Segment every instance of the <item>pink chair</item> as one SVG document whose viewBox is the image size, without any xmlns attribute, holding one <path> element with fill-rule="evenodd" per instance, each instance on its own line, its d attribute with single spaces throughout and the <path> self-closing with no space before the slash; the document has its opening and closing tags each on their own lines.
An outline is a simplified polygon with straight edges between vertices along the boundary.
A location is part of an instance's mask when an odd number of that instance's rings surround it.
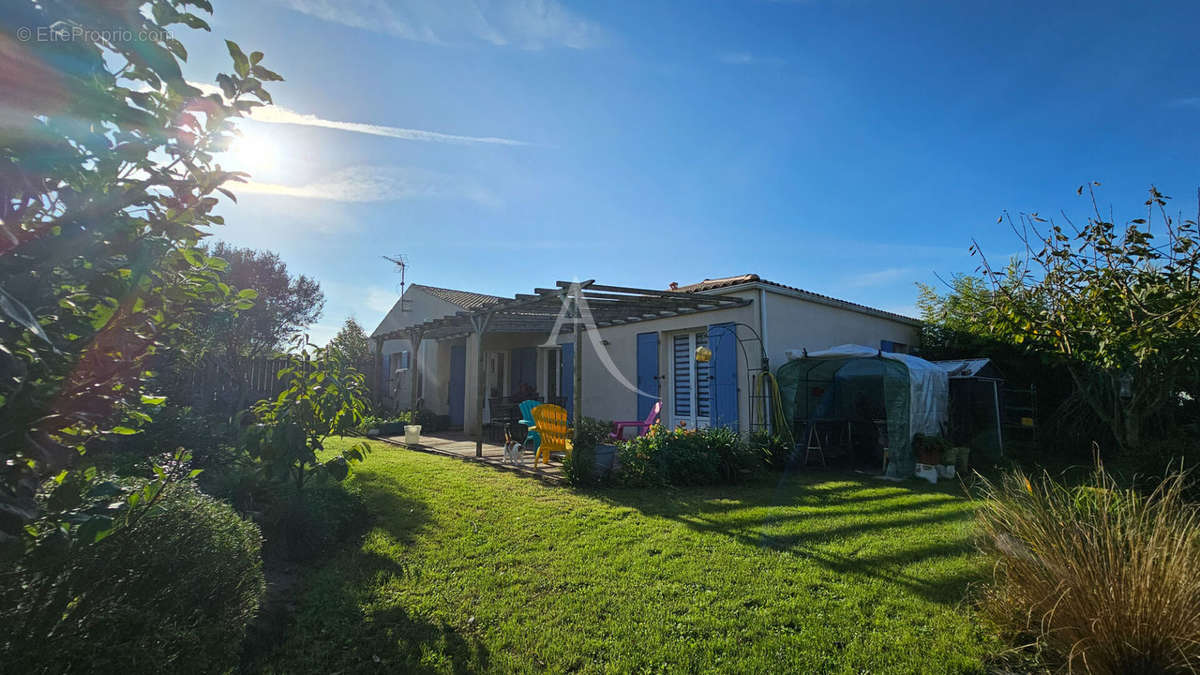
<svg viewBox="0 0 1200 675">
<path fill-rule="evenodd" d="M 647 418 L 643 421 L 613 421 L 614 431 L 609 434 L 609 438 L 615 440 L 622 440 L 625 429 L 630 428 L 637 430 L 637 436 L 645 435 L 653 424 L 658 421 L 662 406 L 662 400 L 655 402 Z"/>
</svg>

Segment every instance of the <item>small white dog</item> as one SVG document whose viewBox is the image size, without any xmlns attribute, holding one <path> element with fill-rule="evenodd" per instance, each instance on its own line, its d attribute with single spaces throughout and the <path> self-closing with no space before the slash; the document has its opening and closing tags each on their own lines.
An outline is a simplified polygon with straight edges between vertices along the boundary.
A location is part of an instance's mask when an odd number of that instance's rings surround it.
<svg viewBox="0 0 1200 675">
<path fill-rule="evenodd" d="M 522 443 L 517 441 L 511 437 L 511 425 L 505 425 L 505 442 L 504 455 L 502 461 L 507 461 L 515 465 L 523 465 L 524 463 Z"/>
</svg>

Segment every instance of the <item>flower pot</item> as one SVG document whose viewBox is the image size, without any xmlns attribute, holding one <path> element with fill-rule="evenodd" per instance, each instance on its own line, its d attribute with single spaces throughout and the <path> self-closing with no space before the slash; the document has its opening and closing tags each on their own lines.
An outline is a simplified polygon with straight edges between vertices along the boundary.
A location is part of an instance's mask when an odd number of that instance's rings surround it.
<svg viewBox="0 0 1200 675">
<path fill-rule="evenodd" d="M 414 445 L 420 443 L 420 434 L 422 427 L 421 425 L 405 425 L 404 429 L 405 435 L 405 443 Z"/>
<path fill-rule="evenodd" d="M 935 465 L 927 464 L 918 462 L 915 468 L 914 475 L 919 478 L 922 478 L 933 484 L 936 484 L 938 479 L 938 472 Z"/>
<path fill-rule="evenodd" d="M 604 473 L 609 473 L 616 469 L 618 464 L 617 446 L 610 444 L 597 444 L 594 450 L 594 463 L 597 472 Z"/>
</svg>

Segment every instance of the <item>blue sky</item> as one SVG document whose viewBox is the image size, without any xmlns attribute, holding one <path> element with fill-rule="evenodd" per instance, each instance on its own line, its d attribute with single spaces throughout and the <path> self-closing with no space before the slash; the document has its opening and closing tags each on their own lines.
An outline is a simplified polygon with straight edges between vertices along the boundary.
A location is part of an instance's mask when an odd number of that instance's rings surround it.
<svg viewBox="0 0 1200 675">
<path fill-rule="evenodd" d="M 788 284 L 896 311 L 913 313 L 917 282 L 975 269 L 967 249 L 973 236 L 996 258 L 1017 250 L 1016 239 L 996 218 L 1004 210 L 1087 215 L 1075 188 L 1091 179 L 1103 182 L 1101 198 L 1124 219 L 1136 217 L 1147 186 L 1156 184 L 1193 215 L 1200 143 L 1199 4 L 1155 2 L 1153 12 L 1130 3 L 908 2 L 853 0 L 584 3 L 562 0 L 217 0 L 211 35 L 188 31 L 189 78 L 205 82 L 229 67 L 222 37 L 267 54 L 265 63 L 287 79 L 270 87 L 279 108 L 245 124 L 247 150 L 235 156 L 256 174 L 217 236 L 235 244 L 277 250 L 292 270 L 317 277 L 329 297 L 325 316 L 312 335 L 323 340 L 350 314 L 371 330 L 394 301 L 398 278 L 380 255 L 406 253 L 413 282 L 507 295 L 575 277 L 649 288 L 749 272 Z"/>
</svg>

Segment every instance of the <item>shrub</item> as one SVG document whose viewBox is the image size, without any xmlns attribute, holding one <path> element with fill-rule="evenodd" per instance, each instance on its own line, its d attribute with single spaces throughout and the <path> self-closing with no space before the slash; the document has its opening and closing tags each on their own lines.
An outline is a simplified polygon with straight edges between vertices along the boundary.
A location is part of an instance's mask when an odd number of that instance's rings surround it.
<svg viewBox="0 0 1200 675">
<path fill-rule="evenodd" d="M 380 436 L 398 435 L 404 433 L 404 426 L 412 423 L 412 413 L 408 411 L 403 411 L 392 416 L 382 417 L 371 415 L 365 417 L 355 430 L 358 435 L 367 435 L 374 429 Z"/>
<path fill-rule="evenodd" d="M 564 460 L 563 469 L 564 476 L 569 484 L 576 486 L 585 486 L 604 481 L 610 476 L 606 474 L 598 474 L 595 467 L 596 450 L 597 446 L 608 442 L 612 426 L 612 422 L 584 417 L 573 428 L 573 449 Z"/>
<path fill-rule="evenodd" d="M 244 427 L 241 434 L 241 446 L 244 452 L 257 461 L 266 476 L 282 481 L 289 481 L 294 485 L 298 499 L 302 497 L 304 487 L 315 475 L 324 474 L 342 480 L 348 475 L 350 462 L 361 462 L 371 446 L 363 440 L 341 450 L 338 455 L 321 461 L 318 455 L 328 437 L 349 434 L 360 424 L 367 409 L 367 389 L 363 375 L 348 365 L 340 352 L 312 345 L 304 335 L 296 341 L 297 352 L 286 355 L 289 365 L 278 373 L 287 387 L 273 399 L 260 400 L 252 407 L 251 414 L 258 422 Z"/>
<path fill-rule="evenodd" d="M 403 434 L 405 425 L 414 424 L 422 426 L 422 433 L 436 433 L 448 429 L 450 425 L 450 417 L 446 415 L 440 415 L 426 409 L 413 411 L 409 410 L 396 413 L 387 417 L 373 416 L 364 417 L 362 422 L 357 426 L 357 431 L 360 435 L 364 435 L 372 429 L 378 429 L 380 435 L 396 435 Z"/>
<path fill-rule="evenodd" d="M 671 430 L 655 425 L 648 434 L 629 441 L 620 446 L 619 455 L 620 465 L 619 478 L 623 484 L 635 486 L 678 485 L 705 485 L 737 482 L 761 468 L 762 462 L 734 430 L 722 427 L 702 429 L 680 429 Z"/>
<path fill-rule="evenodd" d="M 1046 475 L 1035 481 L 1018 471 L 1007 473 L 995 482 L 984 481 L 984 500 L 979 512 L 983 549 L 997 560 L 995 580 L 982 597 L 983 610 L 1016 637 L 1034 639 L 1044 656 L 1065 666 L 1100 673 L 1193 672 L 1200 659 L 1200 512 L 1180 496 L 1186 480 L 1182 472 L 1167 476 L 1150 494 L 1121 489 L 1099 464 L 1088 484 L 1078 487 L 1061 486 Z"/>
<path fill-rule="evenodd" d="M 422 433 L 434 433 L 444 431 L 449 428 L 451 422 L 448 415 L 440 415 L 426 409 L 421 409 L 411 413 L 412 424 L 418 424 L 422 426 Z"/>
<path fill-rule="evenodd" d="M 260 556 L 261 539 L 257 526 L 241 519 L 231 507 L 198 491 L 193 485 L 172 485 L 161 502 L 142 518 L 94 544 L 80 549 L 55 568 L 34 570 L 0 589 L 10 626 L 0 644 L 0 658 L 6 672 L 223 672 L 236 664 L 246 627 L 257 611 L 265 589 Z"/>
<path fill-rule="evenodd" d="M 1113 460 L 1105 463 L 1114 475 L 1151 490 L 1164 474 L 1182 469 L 1187 472 L 1190 479 L 1185 486 L 1184 495 L 1188 501 L 1200 502 L 1200 471 L 1200 441 L 1195 434 L 1182 429 L 1174 438 L 1157 441 L 1150 441 L 1138 450 L 1118 451 Z"/>
<path fill-rule="evenodd" d="M 263 556 L 268 560 L 306 561 L 317 557 L 358 530 L 368 516 L 360 488 L 355 485 L 337 481 L 334 477 L 321 474 L 315 475 L 304 489 L 302 499 L 293 484 L 267 479 L 248 459 L 231 461 L 226 467 L 207 471 L 199 477 L 206 490 L 231 503 L 243 514 L 261 526 L 263 541 Z"/>
<path fill-rule="evenodd" d="M 202 415 L 189 406 L 172 405 L 168 403 L 153 413 L 153 417 L 141 427 L 140 433 L 114 437 L 98 454 L 98 460 L 120 475 L 144 475 L 154 456 L 184 448 L 191 454 L 193 463 L 198 466 L 208 467 L 223 454 L 223 445 L 236 441 L 230 425 L 215 417 Z"/>
<path fill-rule="evenodd" d="M 265 541 L 264 546 L 267 559 L 281 558 L 294 561 L 311 560 L 331 550 L 334 545 L 348 538 L 366 521 L 368 515 L 361 492 L 357 487 L 338 482 L 329 477 L 320 477 L 305 489 L 303 499 L 297 499 L 290 486 L 275 486 L 281 488 L 265 506 L 260 518 Z"/>
<path fill-rule="evenodd" d="M 782 470 L 786 469 L 794 453 L 794 447 L 784 436 L 771 433 L 765 430 L 761 430 L 752 433 L 750 437 L 749 446 L 752 452 L 760 458 L 766 466 L 774 470 Z"/>
</svg>

